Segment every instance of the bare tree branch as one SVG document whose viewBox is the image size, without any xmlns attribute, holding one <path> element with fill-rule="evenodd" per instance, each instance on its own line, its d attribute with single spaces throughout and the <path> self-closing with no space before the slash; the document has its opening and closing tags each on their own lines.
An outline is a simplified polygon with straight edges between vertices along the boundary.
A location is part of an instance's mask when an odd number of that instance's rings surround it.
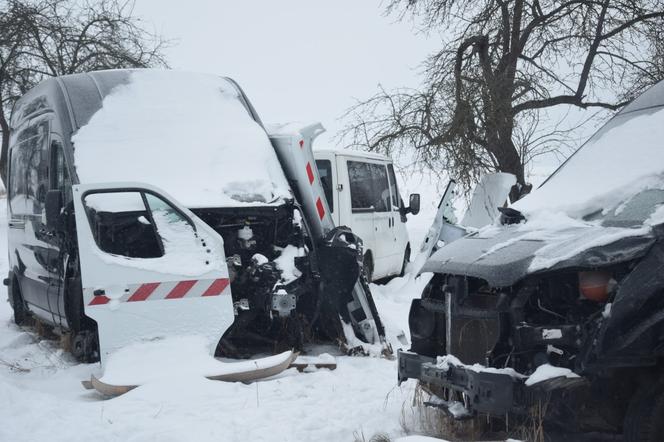
<svg viewBox="0 0 664 442">
<path fill-rule="evenodd" d="M 502 171 L 516 174 L 519 186 L 511 195 L 514 200 L 529 190 L 524 170 L 529 161 L 545 153 L 555 152 L 564 146 L 569 133 L 555 124 L 547 131 L 541 127 L 550 120 L 541 118 L 539 114 L 555 106 L 616 111 L 645 88 L 664 78 L 664 22 L 664 0 L 482 0 L 390 0 L 386 12 L 420 20 L 424 33 L 443 28 L 451 37 L 439 51 L 428 58 L 424 65 L 424 87 L 420 90 L 380 91 L 377 95 L 356 105 L 346 116 L 353 119 L 340 136 L 348 145 L 383 152 L 411 152 L 424 167 L 443 168 L 468 188 L 485 171 Z"/>
<path fill-rule="evenodd" d="M 162 52 L 168 42 L 144 28 L 139 20 L 132 16 L 134 0 L 92 0 L 82 4 L 74 0 L 0 0 L 0 129 L 2 133 L 2 149 L 0 157 L 0 175 L 6 184 L 6 167 L 9 136 L 9 114 L 16 99 L 46 77 L 96 70 L 133 67 L 167 66 Z"/>
</svg>

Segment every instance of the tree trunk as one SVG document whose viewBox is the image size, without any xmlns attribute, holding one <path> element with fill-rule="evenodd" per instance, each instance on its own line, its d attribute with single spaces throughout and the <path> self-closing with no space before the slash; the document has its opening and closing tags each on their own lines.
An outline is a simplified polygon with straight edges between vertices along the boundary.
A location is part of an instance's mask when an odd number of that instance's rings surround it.
<svg viewBox="0 0 664 442">
<path fill-rule="evenodd" d="M 493 155 L 497 162 L 499 172 L 512 173 L 516 178 L 517 183 L 512 189 L 509 196 L 511 202 L 515 202 L 526 194 L 530 192 L 532 186 L 526 183 L 524 167 L 516 147 L 512 139 L 512 128 L 510 122 L 503 120 L 497 123 L 500 126 L 494 129 L 494 136 L 489 138 L 493 141 L 489 148 L 490 153 Z"/>
<path fill-rule="evenodd" d="M 504 140 L 501 144 L 497 146 L 495 156 L 497 160 L 499 171 L 513 174 L 516 178 L 517 183 L 512 189 L 509 196 L 511 203 L 516 201 L 530 192 L 532 185 L 526 183 L 524 167 L 515 147 L 511 139 Z"/>
</svg>

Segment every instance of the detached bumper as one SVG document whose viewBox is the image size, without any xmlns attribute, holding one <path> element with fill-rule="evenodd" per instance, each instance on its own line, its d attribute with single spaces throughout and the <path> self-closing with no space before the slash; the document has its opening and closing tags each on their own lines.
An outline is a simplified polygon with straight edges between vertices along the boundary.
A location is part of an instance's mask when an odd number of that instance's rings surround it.
<svg viewBox="0 0 664 442">
<path fill-rule="evenodd" d="M 523 383 L 506 374 L 501 373 L 477 372 L 467 368 L 450 365 L 448 369 L 436 367 L 436 359 L 401 350 L 398 353 L 398 378 L 400 383 L 408 379 L 417 379 L 423 382 L 437 386 L 454 390 L 465 394 L 468 400 L 466 404 L 470 412 L 487 413 L 497 415 L 507 413 L 515 408 L 515 396 L 523 387 Z"/>
</svg>

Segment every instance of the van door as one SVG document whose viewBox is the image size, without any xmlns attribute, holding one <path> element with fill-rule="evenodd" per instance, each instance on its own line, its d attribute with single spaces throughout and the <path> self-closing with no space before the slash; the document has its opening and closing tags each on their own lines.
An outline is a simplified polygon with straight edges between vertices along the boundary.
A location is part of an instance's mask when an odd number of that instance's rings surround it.
<svg viewBox="0 0 664 442">
<path fill-rule="evenodd" d="M 391 218 L 392 232 L 394 240 L 392 252 L 393 256 L 390 268 L 392 273 L 400 273 L 403 265 L 404 255 L 409 244 L 409 239 L 406 224 L 407 219 L 405 215 L 402 215 L 403 201 L 399 192 L 393 164 L 389 163 L 387 166 L 390 183 L 391 201 L 392 205 L 391 210 Z"/>
<path fill-rule="evenodd" d="M 66 325 L 65 305 L 64 294 L 65 286 L 64 282 L 67 257 L 63 253 L 62 237 L 55 232 L 50 230 L 43 224 L 39 234 L 41 240 L 48 244 L 48 252 L 45 258 L 47 263 L 46 267 L 49 273 L 49 284 L 43 301 L 44 307 L 50 311 L 51 321 L 60 326 Z M 43 160 L 48 166 L 48 190 L 60 190 L 63 200 L 63 208 L 72 203 L 71 183 L 65 159 L 64 145 L 59 134 L 51 133 L 51 139 L 48 157 Z M 45 223 L 45 218 L 40 221 Z"/>
<path fill-rule="evenodd" d="M 338 183 L 336 170 L 336 163 L 333 155 L 331 158 L 327 156 L 316 155 L 316 164 L 326 200 L 335 225 L 336 226 L 340 226 L 339 197 L 337 189 Z"/>
<path fill-rule="evenodd" d="M 18 268 L 21 292 L 31 311 L 42 319 L 52 322 L 53 317 L 48 305 L 48 293 L 51 288 L 51 273 L 49 269 L 49 261 L 52 254 L 51 246 L 46 237 L 46 230 L 43 217 L 45 199 L 48 188 L 48 147 L 50 122 L 46 117 L 31 122 L 16 133 L 11 154 L 10 202 L 9 241 L 13 264 Z"/>
<path fill-rule="evenodd" d="M 339 205 L 348 213 L 347 217 L 341 217 L 340 223 L 348 225 L 363 241 L 365 256 L 371 256 L 375 274 L 375 262 L 374 197 L 372 187 L 372 177 L 370 163 L 348 159 L 344 157 L 338 157 L 338 167 L 340 182 L 345 182 L 347 189 L 342 189 L 340 193 L 340 201 L 346 202 Z"/>
<path fill-rule="evenodd" d="M 389 264 L 388 259 L 394 241 L 391 230 L 391 208 L 389 183 L 385 163 L 351 159 L 345 159 L 348 176 L 352 216 L 350 225 L 353 230 L 365 242 L 365 253 L 370 253 L 374 280 L 388 275 Z"/>
<path fill-rule="evenodd" d="M 370 167 L 372 172 L 372 188 L 374 195 L 374 206 L 375 254 L 376 252 L 374 274 L 376 279 L 388 276 L 396 273 L 395 266 L 393 262 L 395 257 L 395 242 L 394 231 L 392 223 L 394 219 L 392 210 L 391 193 L 387 170 L 385 163 L 370 163 Z"/>
<path fill-rule="evenodd" d="M 167 338 L 171 336 L 198 335 L 206 338 L 212 354 L 218 341 L 234 319 L 233 308 L 222 238 L 196 216 L 157 188 L 143 184 L 129 183 L 113 184 L 73 185 L 73 195 L 80 261 L 85 314 L 97 322 L 102 364 L 112 352 L 134 342 Z"/>
</svg>

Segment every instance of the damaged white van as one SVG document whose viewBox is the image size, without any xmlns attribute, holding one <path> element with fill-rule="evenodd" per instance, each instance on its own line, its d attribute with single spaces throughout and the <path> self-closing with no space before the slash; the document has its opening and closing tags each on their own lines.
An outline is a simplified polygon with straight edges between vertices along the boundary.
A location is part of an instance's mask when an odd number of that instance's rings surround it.
<svg viewBox="0 0 664 442">
<path fill-rule="evenodd" d="M 394 167 L 391 159 L 385 155 L 351 150 L 315 149 L 314 154 L 324 192 L 335 224 L 347 226 L 364 241 L 364 269 L 369 281 L 376 280 L 396 275 L 403 276 L 411 256 L 411 247 L 406 226 L 407 214 L 418 215 L 420 208 L 420 194 L 411 194 L 409 198 L 409 206 L 405 207 L 398 189 Z"/>
<path fill-rule="evenodd" d="M 268 134 L 256 112 L 238 85 L 230 79 L 207 75 L 155 70 L 115 70 L 73 75 L 46 80 L 20 98 L 12 113 L 8 172 L 9 274 L 5 281 L 17 324 L 33 317 L 69 338 L 73 354 L 81 360 L 95 361 L 133 341 L 191 334 L 207 335 L 218 355 L 237 356 L 297 348 L 317 339 L 370 346 L 384 342 L 384 331 L 365 281 L 361 276 L 362 242 L 348 229 L 334 227 L 311 152 L 311 142 L 321 130 L 320 124 L 287 133 Z"/>
</svg>

